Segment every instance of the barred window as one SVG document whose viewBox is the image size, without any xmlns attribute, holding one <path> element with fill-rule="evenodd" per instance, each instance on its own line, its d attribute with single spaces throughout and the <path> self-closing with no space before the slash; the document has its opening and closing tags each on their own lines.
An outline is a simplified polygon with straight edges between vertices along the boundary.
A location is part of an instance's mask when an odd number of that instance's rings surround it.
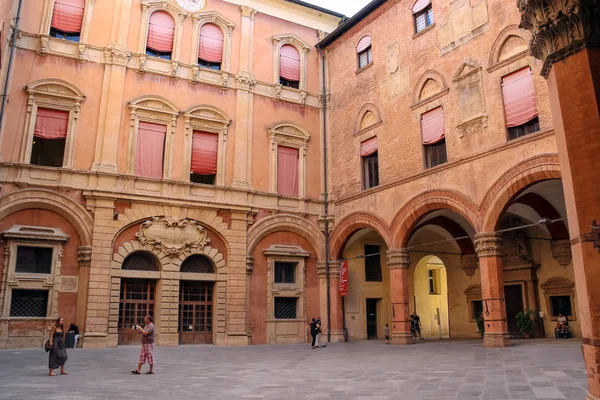
<svg viewBox="0 0 600 400">
<path fill-rule="evenodd" d="M 17 246 L 17 254 L 15 270 L 16 273 L 51 274 L 53 250 L 52 248 L 45 248 L 33 247 Z"/>
<path fill-rule="evenodd" d="M 274 313 L 275 319 L 297 319 L 297 298 L 293 297 L 274 297 Z"/>
<path fill-rule="evenodd" d="M 46 317 L 47 313 L 48 297 L 48 290 L 34 290 L 12 289 L 12 295 L 10 313 L 10 317 Z"/>
<path fill-rule="evenodd" d="M 296 264 L 289 262 L 275 262 L 275 275 L 274 282 L 277 284 L 291 284 L 295 283 L 295 278 Z"/>
<path fill-rule="evenodd" d="M 191 273 L 214 273 L 215 271 L 212 263 L 206 256 L 200 255 L 193 255 L 185 259 L 181 266 L 180 272 Z"/>
<path fill-rule="evenodd" d="M 152 271 L 158 271 L 159 269 L 158 264 L 153 255 L 144 251 L 139 251 L 131 253 L 129 256 L 127 256 L 123 262 L 122 266 L 122 270 Z"/>
</svg>

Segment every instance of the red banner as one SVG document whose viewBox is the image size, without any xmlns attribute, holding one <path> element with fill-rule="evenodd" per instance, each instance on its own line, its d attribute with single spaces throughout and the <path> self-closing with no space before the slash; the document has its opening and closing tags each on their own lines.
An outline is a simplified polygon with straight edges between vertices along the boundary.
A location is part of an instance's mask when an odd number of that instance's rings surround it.
<svg viewBox="0 0 600 400">
<path fill-rule="evenodd" d="M 341 262 L 340 269 L 340 279 L 339 288 L 340 296 L 343 297 L 347 295 L 348 285 L 348 261 L 346 260 Z"/>
</svg>

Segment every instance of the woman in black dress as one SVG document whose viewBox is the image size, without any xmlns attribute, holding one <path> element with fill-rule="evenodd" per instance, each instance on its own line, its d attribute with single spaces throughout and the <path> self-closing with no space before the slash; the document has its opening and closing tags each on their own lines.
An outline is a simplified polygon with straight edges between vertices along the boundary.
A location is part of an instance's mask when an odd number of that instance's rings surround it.
<svg viewBox="0 0 600 400">
<path fill-rule="evenodd" d="M 53 370 L 60 367 L 61 374 L 66 375 L 69 373 L 64 370 L 64 366 L 68 358 L 64 343 L 64 328 L 63 326 L 64 322 L 63 318 L 58 318 L 51 332 L 49 340 L 50 347 L 49 356 L 49 376 L 55 376 Z"/>
</svg>

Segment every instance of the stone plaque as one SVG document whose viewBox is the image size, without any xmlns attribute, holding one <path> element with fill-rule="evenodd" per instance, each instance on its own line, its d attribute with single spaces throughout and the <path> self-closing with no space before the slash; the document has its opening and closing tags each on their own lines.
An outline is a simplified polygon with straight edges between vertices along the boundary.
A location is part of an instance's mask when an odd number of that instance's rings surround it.
<svg viewBox="0 0 600 400">
<path fill-rule="evenodd" d="M 141 224 L 140 232 L 136 233 L 136 238 L 144 245 L 149 244 L 161 250 L 165 253 L 173 257 L 178 256 L 184 251 L 191 248 L 198 248 L 202 249 L 211 241 L 207 236 L 207 230 L 194 220 L 160 217 L 155 217 Z"/>
<path fill-rule="evenodd" d="M 78 290 L 78 277 L 74 276 L 61 276 L 60 279 L 60 287 L 59 291 L 62 292 L 77 292 Z"/>
<path fill-rule="evenodd" d="M 388 46 L 387 64 L 388 72 L 391 74 L 395 73 L 398 69 L 399 65 L 399 48 L 397 42 L 394 42 L 392 45 Z"/>
</svg>

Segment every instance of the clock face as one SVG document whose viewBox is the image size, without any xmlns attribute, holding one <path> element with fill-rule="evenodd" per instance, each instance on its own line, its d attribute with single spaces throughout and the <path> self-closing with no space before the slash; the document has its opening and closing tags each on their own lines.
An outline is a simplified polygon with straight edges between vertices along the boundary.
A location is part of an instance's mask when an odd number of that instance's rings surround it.
<svg viewBox="0 0 600 400">
<path fill-rule="evenodd" d="M 178 4 L 187 11 L 194 12 L 201 10 L 203 8 L 205 4 L 205 0 L 177 0 Z"/>
</svg>

